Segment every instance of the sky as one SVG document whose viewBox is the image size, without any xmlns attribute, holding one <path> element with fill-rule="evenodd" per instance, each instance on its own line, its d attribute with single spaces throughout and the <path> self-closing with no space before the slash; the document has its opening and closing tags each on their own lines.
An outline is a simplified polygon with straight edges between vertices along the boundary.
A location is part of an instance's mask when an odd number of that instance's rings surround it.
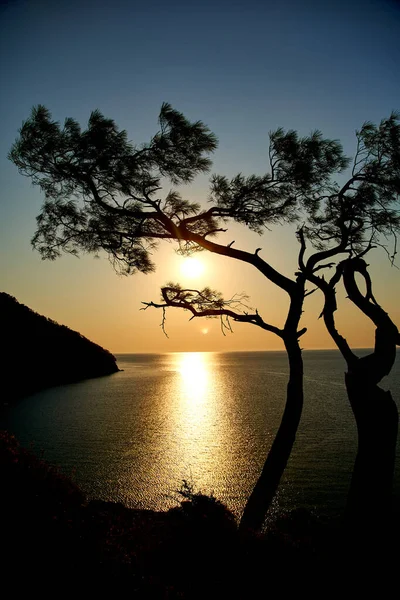
<svg viewBox="0 0 400 600">
<path fill-rule="evenodd" d="M 158 269 L 151 275 L 117 276 L 106 258 L 64 256 L 53 262 L 43 261 L 30 245 L 43 197 L 6 157 L 8 152 L 32 106 L 40 103 L 48 107 L 57 121 L 72 116 L 84 125 L 95 107 L 116 121 L 136 144 L 148 141 L 157 130 L 157 116 L 164 100 L 193 120 L 203 120 L 218 137 L 220 144 L 213 158 L 212 172 L 232 176 L 239 172 L 262 174 L 268 170 L 268 132 L 280 127 L 297 129 L 302 136 L 320 128 L 324 135 L 341 141 L 348 156 L 355 152 L 355 132 L 367 119 L 376 122 L 400 107 L 400 4 L 391 0 L 337 1 L 204 0 L 159 2 L 66 0 L 12 0 L 0 2 L 0 288 L 34 310 L 76 330 L 115 353 L 128 352 L 223 351 L 283 349 L 280 338 L 248 324 L 233 324 L 234 334 L 222 335 L 219 320 L 190 320 L 186 312 L 170 309 L 167 315 L 167 339 L 160 327 L 162 313 L 155 309 L 141 310 L 143 301 L 159 300 L 161 286 L 171 280 L 192 287 L 211 286 L 230 298 L 236 292 L 249 294 L 249 305 L 258 309 L 266 321 L 282 327 L 288 302 L 285 294 L 264 279 L 254 268 L 223 257 L 200 253 L 204 273 L 192 277 L 180 271 L 184 260 L 175 253 L 174 244 L 162 244 L 154 257 Z M 260 237 L 236 225 L 221 237 L 221 242 L 235 241 L 235 247 L 251 251 L 262 246 L 261 256 L 288 276 L 295 275 L 298 247 L 293 228 L 278 226 Z M 375 250 L 369 257 L 376 298 L 400 326 L 400 271 L 391 267 L 383 251 Z M 370 347 L 373 343 L 373 327 L 339 291 L 338 325 L 353 347 Z M 317 293 L 307 298 L 302 324 L 309 329 L 302 339 L 304 349 L 334 347 L 319 318 L 322 299 Z M 184 196 L 206 204 L 209 178 L 206 174 L 184 189 Z"/>
</svg>

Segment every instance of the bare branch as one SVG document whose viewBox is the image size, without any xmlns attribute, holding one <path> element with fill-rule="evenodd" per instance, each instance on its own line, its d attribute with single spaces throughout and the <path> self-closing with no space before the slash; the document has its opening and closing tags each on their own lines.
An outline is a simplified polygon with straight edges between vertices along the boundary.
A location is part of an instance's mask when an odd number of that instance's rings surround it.
<svg viewBox="0 0 400 600">
<path fill-rule="evenodd" d="M 310 296 L 312 294 L 320 288 L 317 287 L 315 288 L 311 289 L 313 290 L 307 291 L 305 292 L 304 297 Z"/>
<path fill-rule="evenodd" d="M 330 269 L 335 266 L 335 263 L 333 262 L 329 263 L 327 263 L 319 265 L 318 267 L 314 268 L 313 272 L 315 273 L 319 271 L 320 270 L 326 269 L 326 268 Z"/>
<path fill-rule="evenodd" d="M 293 280 L 283 275 L 277 271 L 257 254 L 235 249 L 230 246 L 221 245 L 205 239 L 201 236 L 190 231 L 181 225 L 176 228 L 176 238 L 194 242 L 203 248 L 213 253 L 225 256 L 251 264 L 256 268 L 271 281 L 283 289 L 290 295 L 295 288 L 296 284 Z"/>
<path fill-rule="evenodd" d="M 190 311 L 192 314 L 191 320 L 195 317 L 204 317 L 208 318 L 219 317 L 224 325 L 224 329 L 230 329 L 229 319 L 238 322 L 250 323 L 270 332 L 274 333 L 280 337 L 284 336 L 282 330 L 264 321 L 257 311 L 254 313 L 241 313 L 234 310 L 234 308 L 247 307 L 243 303 L 244 295 L 234 295 L 230 300 L 224 300 L 219 293 L 213 291 L 208 288 L 202 290 L 184 289 L 177 285 L 170 285 L 161 289 L 163 303 L 147 302 L 141 302 L 145 306 L 144 310 L 149 307 L 160 308 L 174 307 Z"/>
<path fill-rule="evenodd" d="M 147 302 L 143 302 L 141 303 L 145 305 L 144 307 L 139 309 L 140 310 L 146 310 L 150 307 L 161 308 L 162 310 L 162 320 L 160 324 L 160 326 L 165 336 L 169 339 L 169 337 L 167 333 L 165 328 L 166 318 L 166 307 L 167 306 L 158 304 L 151 302 L 145 303 Z"/>
</svg>

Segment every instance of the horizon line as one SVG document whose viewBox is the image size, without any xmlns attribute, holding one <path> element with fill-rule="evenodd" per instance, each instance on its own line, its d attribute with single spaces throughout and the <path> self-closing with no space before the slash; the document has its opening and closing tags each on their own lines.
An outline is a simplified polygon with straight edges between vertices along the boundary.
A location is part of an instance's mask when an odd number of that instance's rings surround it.
<svg viewBox="0 0 400 600">
<path fill-rule="evenodd" d="M 243 349 L 244 350 L 186 350 L 164 351 L 136 351 L 110 352 L 115 355 L 124 355 L 139 354 L 144 355 L 167 354 L 198 353 L 218 353 L 222 354 L 233 353 L 245 353 L 268 352 L 279 352 L 286 353 L 286 349 L 265 349 L 263 350 L 259 349 L 247 350 Z M 302 352 L 325 351 L 335 351 L 340 352 L 339 348 L 329 347 L 323 348 L 310 348 L 302 349 Z M 354 351 L 361 350 L 373 350 L 373 347 L 357 347 L 352 350 Z"/>
</svg>

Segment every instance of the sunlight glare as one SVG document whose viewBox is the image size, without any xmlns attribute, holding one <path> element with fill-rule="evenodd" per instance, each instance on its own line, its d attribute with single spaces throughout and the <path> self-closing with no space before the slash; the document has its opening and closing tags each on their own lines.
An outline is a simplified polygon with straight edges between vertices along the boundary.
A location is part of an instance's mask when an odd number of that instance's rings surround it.
<svg viewBox="0 0 400 600">
<path fill-rule="evenodd" d="M 188 257 L 183 260 L 181 267 L 181 272 L 184 276 L 192 278 L 196 278 L 202 275 L 204 268 L 204 263 L 200 259 L 193 257 Z"/>
</svg>

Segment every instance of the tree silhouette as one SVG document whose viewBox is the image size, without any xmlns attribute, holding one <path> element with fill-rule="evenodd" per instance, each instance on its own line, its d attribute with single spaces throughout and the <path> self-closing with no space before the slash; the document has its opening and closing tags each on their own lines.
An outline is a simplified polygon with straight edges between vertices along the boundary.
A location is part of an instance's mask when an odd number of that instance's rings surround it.
<svg viewBox="0 0 400 600">
<path fill-rule="evenodd" d="M 215 150 L 218 141 L 201 121 L 192 123 L 168 104 L 163 104 L 159 118 L 160 130 L 147 145 L 136 146 L 128 142 L 126 133 L 96 111 L 91 114 L 87 129 L 83 131 L 74 119 L 66 119 L 63 127 L 52 121 L 50 113 L 42 106 L 33 109 L 31 116 L 23 125 L 10 153 L 11 160 L 44 191 L 45 198 L 33 244 L 44 258 L 55 259 L 63 252 L 106 252 L 115 268 L 126 275 L 138 270 L 145 273 L 155 270 L 150 255 L 161 239 L 175 240 L 182 255 L 204 250 L 252 265 L 257 271 L 288 294 L 289 308 L 283 327 L 264 320 L 259 310 L 249 313 L 241 296 L 225 300 L 221 294 L 208 288 L 201 290 L 185 290 L 173 282 L 162 288 L 162 301 L 145 303 L 145 307 L 156 306 L 165 310 L 170 307 L 189 310 L 193 317 L 219 317 L 224 327 L 229 327 L 229 319 L 255 325 L 280 337 L 288 353 L 289 369 L 286 404 L 281 423 L 259 478 L 247 503 L 241 521 L 241 527 L 255 529 L 261 527 L 293 447 L 303 405 L 303 366 L 299 339 L 307 330 L 299 326 L 308 280 L 319 283 L 317 272 L 332 265 L 326 262 L 345 252 L 353 259 L 371 247 L 372 236 L 365 247 L 364 236 L 370 234 L 369 223 L 374 222 L 374 235 L 398 229 L 397 214 L 391 207 L 398 192 L 398 182 L 386 175 L 385 186 L 378 182 L 382 170 L 389 174 L 390 165 L 383 161 L 360 176 L 354 174 L 343 187 L 332 181 L 333 174 L 345 171 L 349 164 L 338 141 L 324 139 L 319 130 L 306 137 L 299 137 L 296 132 L 280 129 L 270 134 L 269 158 L 270 174 L 246 177 L 240 174 L 231 179 L 218 175 L 212 176 L 210 184 L 210 209 L 186 200 L 175 190 L 162 194 L 162 177 L 176 185 L 191 182 L 196 174 L 208 171 L 211 165 L 208 154 Z M 292 279 L 277 271 L 270 262 L 260 256 L 260 248 L 249 252 L 216 242 L 214 237 L 231 221 L 235 221 L 260 234 L 272 224 L 300 221 L 306 221 L 300 232 L 299 270 Z M 306 239 L 310 239 L 316 250 L 305 263 Z M 374 185 L 381 191 L 373 202 Z M 394 127 L 398 123 L 394 114 L 391 118 Z"/>
<path fill-rule="evenodd" d="M 324 294 L 324 307 L 322 313 L 327 330 L 345 359 L 348 370 L 345 376 L 346 389 L 357 425 L 358 435 L 358 450 L 347 505 L 347 512 L 353 524 L 364 526 L 368 521 L 370 532 L 372 527 L 383 523 L 390 514 L 391 498 L 398 424 L 398 411 L 391 394 L 378 387 L 378 383 L 390 372 L 396 358 L 396 345 L 400 345 L 400 337 L 397 327 L 376 300 L 372 291 L 372 283 L 364 257 L 376 247 L 383 247 L 393 265 L 397 252 L 397 234 L 400 222 L 398 199 L 400 191 L 400 135 L 399 114 L 393 113 L 377 126 L 366 122 L 357 134 L 357 149 L 352 167 L 351 176 L 345 184 L 326 198 L 321 210 L 314 211 L 308 226 L 300 229 L 298 235 L 301 246 L 300 269 Z M 372 321 L 376 328 L 374 352 L 360 358 L 351 349 L 346 339 L 337 330 L 335 320 L 336 304 L 336 287 L 342 278 L 348 297 L 359 310 Z M 312 257 L 305 262 L 306 235 L 316 238 L 322 250 L 334 242 L 339 254 L 347 254 L 347 258 L 328 264 L 329 268 L 335 267 L 335 272 L 329 280 L 317 274 Z M 365 293 L 361 293 L 356 273 L 364 280 Z M 392 252 L 383 242 L 392 239 Z"/>
</svg>

